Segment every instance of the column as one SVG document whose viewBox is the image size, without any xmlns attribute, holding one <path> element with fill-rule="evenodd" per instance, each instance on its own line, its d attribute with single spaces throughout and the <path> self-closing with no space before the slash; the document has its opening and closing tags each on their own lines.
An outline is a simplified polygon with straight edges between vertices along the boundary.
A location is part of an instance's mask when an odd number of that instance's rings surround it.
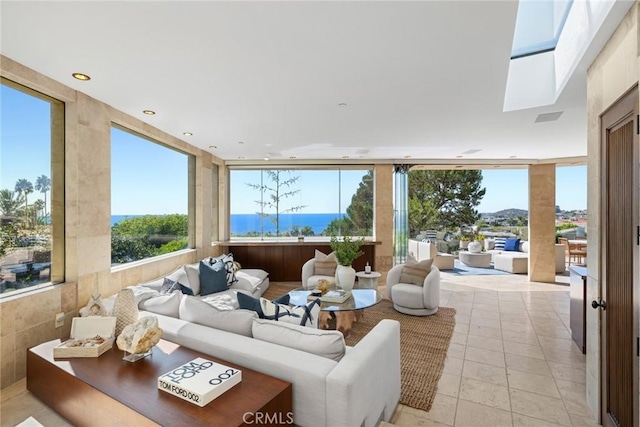
<svg viewBox="0 0 640 427">
<path fill-rule="evenodd" d="M 408 175 L 409 165 L 394 165 L 394 184 L 395 182 L 394 205 L 394 259 L 395 263 L 406 263 L 408 240 Z"/>
<path fill-rule="evenodd" d="M 529 244 L 528 275 L 529 281 L 555 283 L 555 198 L 556 164 L 541 164 L 529 166 Z"/>
<path fill-rule="evenodd" d="M 374 240 L 381 242 L 381 244 L 375 246 L 375 269 L 382 274 L 380 282 L 386 281 L 386 274 L 393 265 L 393 166 L 386 164 L 375 165 L 374 176 Z"/>
</svg>

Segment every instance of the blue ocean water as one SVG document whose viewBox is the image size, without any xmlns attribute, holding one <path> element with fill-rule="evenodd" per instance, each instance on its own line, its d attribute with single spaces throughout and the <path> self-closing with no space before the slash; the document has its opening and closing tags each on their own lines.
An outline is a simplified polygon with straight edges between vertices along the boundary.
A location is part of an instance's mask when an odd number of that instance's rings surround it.
<svg viewBox="0 0 640 427">
<path fill-rule="evenodd" d="M 297 226 L 301 228 L 305 226 L 310 226 L 316 235 L 321 234 L 332 220 L 339 218 L 342 215 L 338 213 L 312 213 L 308 214 L 302 213 L 288 213 L 286 214 L 281 214 L 279 220 L 281 233 L 289 231 L 293 226 Z M 256 214 L 232 214 L 230 220 L 230 230 L 233 235 L 244 235 L 252 231 L 275 234 L 276 228 L 274 223 L 268 218 L 263 218 Z M 143 215 L 111 215 L 111 226 L 120 221 L 126 218 L 138 217 Z"/>
</svg>

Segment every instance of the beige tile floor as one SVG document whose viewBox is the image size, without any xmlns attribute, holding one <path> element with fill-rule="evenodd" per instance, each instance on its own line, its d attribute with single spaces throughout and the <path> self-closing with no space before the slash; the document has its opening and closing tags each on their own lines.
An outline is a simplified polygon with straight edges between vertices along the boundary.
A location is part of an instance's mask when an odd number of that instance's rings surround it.
<svg viewBox="0 0 640 427">
<path fill-rule="evenodd" d="M 571 339 L 569 328 L 569 296 L 568 277 L 557 277 L 559 284 L 530 283 L 523 275 L 493 276 L 458 276 L 442 273 L 441 306 L 456 307 L 456 326 L 432 410 L 426 413 L 400 404 L 391 423 L 398 426 L 495 426 L 598 426 L 585 402 L 585 359 Z M 68 426 L 66 422 L 25 390 L 25 383 L 22 381 L 2 391 L 0 410 L 0 426 L 14 426 L 31 416 L 45 426 Z"/>
<path fill-rule="evenodd" d="M 392 421 L 395 426 L 494 426 L 598 426 L 585 401 L 585 357 L 571 339 L 569 327 L 569 277 L 557 276 L 558 285 L 528 282 L 526 276 L 519 275 L 497 276 L 459 276 L 443 273 L 441 287 L 441 305 L 457 308 L 456 325 L 432 410 L 426 412 L 400 405 Z"/>
</svg>

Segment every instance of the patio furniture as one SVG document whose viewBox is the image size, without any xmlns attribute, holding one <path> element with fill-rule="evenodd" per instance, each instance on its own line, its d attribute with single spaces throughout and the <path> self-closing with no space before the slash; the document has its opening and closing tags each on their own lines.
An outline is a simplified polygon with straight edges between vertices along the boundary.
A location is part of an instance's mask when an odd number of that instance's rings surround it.
<svg viewBox="0 0 640 427">
<path fill-rule="evenodd" d="M 491 263 L 492 255 L 489 253 L 474 253 L 466 251 L 460 251 L 459 254 L 459 258 L 461 262 L 470 267 L 489 268 Z"/>
<path fill-rule="evenodd" d="M 565 255 L 568 260 L 568 267 L 570 267 L 572 260 L 582 265 L 586 259 L 587 251 L 587 240 L 569 240 L 565 238 L 558 238 L 558 243 L 564 245 L 565 249 Z"/>
<path fill-rule="evenodd" d="M 405 264 L 401 264 L 394 267 L 388 272 L 386 286 L 387 296 L 392 302 L 396 310 L 400 313 L 417 316 L 426 316 L 434 314 L 438 311 L 440 292 L 440 272 L 438 268 L 433 265 L 425 278 L 422 286 L 408 283 L 401 283 L 400 280 Z"/>
</svg>

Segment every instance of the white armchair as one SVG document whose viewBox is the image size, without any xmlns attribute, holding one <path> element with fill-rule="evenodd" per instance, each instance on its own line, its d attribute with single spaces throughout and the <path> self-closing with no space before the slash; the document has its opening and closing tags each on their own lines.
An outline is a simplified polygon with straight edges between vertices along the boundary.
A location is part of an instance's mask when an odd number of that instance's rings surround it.
<svg viewBox="0 0 640 427">
<path fill-rule="evenodd" d="M 301 274 L 302 278 L 302 287 L 306 289 L 313 289 L 317 287 L 317 284 L 320 279 L 324 279 L 329 281 L 330 285 L 335 285 L 336 281 L 334 276 L 319 275 L 315 275 L 315 265 L 316 259 L 312 258 L 303 265 Z"/>
<path fill-rule="evenodd" d="M 425 278 L 422 286 L 406 283 L 401 283 L 400 278 L 405 264 L 394 266 L 387 274 L 386 288 L 387 296 L 392 302 L 397 311 L 405 314 L 419 316 L 426 316 L 434 314 L 438 311 L 440 292 L 440 272 L 437 267 L 432 266 L 430 271 Z"/>
</svg>

